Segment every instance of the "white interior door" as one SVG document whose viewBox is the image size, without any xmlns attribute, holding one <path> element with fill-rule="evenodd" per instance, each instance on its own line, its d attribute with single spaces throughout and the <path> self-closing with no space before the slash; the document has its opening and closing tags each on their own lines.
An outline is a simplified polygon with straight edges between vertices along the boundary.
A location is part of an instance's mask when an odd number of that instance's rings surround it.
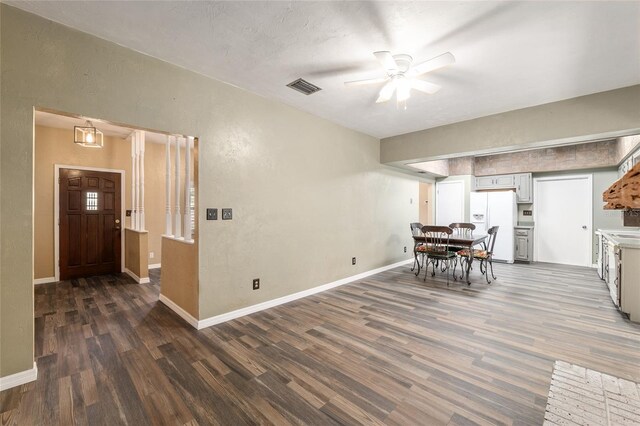
<svg viewBox="0 0 640 426">
<path fill-rule="evenodd" d="M 534 243 L 535 261 L 584 266 L 592 266 L 592 182 L 591 175 L 580 176 L 566 176 L 538 178 L 534 179 L 534 206 L 535 238 Z"/>
<path fill-rule="evenodd" d="M 438 182 L 436 185 L 436 225 L 447 226 L 452 223 L 464 221 L 464 181 L 452 181 L 450 182 Z"/>
</svg>

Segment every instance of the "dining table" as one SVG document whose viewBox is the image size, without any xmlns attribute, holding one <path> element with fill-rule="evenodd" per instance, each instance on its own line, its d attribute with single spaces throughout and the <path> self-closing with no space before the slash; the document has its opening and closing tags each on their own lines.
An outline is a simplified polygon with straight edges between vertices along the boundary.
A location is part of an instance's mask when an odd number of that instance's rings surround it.
<svg viewBox="0 0 640 426">
<path fill-rule="evenodd" d="M 461 268 L 463 272 L 463 278 L 466 274 L 467 284 L 471 283 L 469 275 L 474 257 L 474 247 L 480 245 L 485 246 L 488 234 L 484 233 L 479 233 L 471 235 L 451 235 L 449 238 L 449 247 L 461 247 L 469 250 L 465 269 L 461 262 Z M 416 275 L 419 275 L 421 266 L 418 260 L 418 253 L 415 248 L 420 244 L 428 244 L 433 242 L 432 239 L 423 234 L 413 235 L 414 243 L 414 254 L 415 260 L 414 265 L 417 265 L 418 270 Z"/>
</svg>

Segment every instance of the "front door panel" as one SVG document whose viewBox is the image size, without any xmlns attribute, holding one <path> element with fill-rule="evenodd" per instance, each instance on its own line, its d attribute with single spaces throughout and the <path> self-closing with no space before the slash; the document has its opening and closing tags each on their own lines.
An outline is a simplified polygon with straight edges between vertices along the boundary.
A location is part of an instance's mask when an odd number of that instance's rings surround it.
<svg viewBox="0 0 640 426">
<path fill-rule="evenodd" d="M 63 280 L 87 276 L 121 272 L 121 213 L 120 174 L 114 173 L 67 169 L 60 169 L 60 211 L 60 279 Z"/>
</svg>

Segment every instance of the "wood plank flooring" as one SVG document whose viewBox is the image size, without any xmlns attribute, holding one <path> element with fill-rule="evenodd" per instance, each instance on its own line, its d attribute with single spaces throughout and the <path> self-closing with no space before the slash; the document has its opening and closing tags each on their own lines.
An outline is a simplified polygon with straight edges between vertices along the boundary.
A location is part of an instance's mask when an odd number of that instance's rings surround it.
<svg viewBox="0 0 640 426">
<path fill-rule="evenodd" d="M 136 425 L 159 424 L 197 425 L 288 424 L 423 424 L 542 424 L 554 361 L 561 360 L 634 381 L 640 381 L 640 325 L 631 323 L 614 309 L 604 284 L 592 269 L 539 264 L 535 265 L 496 265 L 498 280 L 488 287 L 477 271 L 472 271 L 472 286 L 453 281 L 448 289 L 443 276 L 416 278 L 406 265 L 323 293 L 199 331 L 194 330 L 159 301 L 159 270 L 152 271 L 150 284 L 136 284 L 124 275 L 98 277 L 36 286 L 35 293 L 35 343 L 39 380 L 0 393 L 0 424 L 33 425 L 47 424 Z"/>
</svg>

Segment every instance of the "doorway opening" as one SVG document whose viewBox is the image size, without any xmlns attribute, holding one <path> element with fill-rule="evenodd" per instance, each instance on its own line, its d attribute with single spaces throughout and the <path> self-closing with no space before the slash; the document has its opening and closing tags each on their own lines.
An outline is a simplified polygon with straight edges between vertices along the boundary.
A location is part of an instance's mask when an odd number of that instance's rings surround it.
<svg viewBox="0 0 640 426">
<path fill-rule="evenodd" d="M 149 282 L 149 269 L 161 268 L 163 238 L 174 238 L 184 243 L 193 245 L 196 232 L 197 138 L 146 130 L 90 118 L 47 110 L 35 110 L 34 158 L 34 285 L 98 275 L 126 272 L 138 283 Z M 93 135 L 100 135 L 100 146 L 79 143 L 76 126 L 86 128 L 88 124 L 95 127 Z"/>
<path fill-rule="evenodd" d="M 434 209 L 435 205 L 434 200 L 434 184 L 427 182 L 419 182 L 419 217 L 418 221 L 424 225 L 435 225 L 434 216 Z"/>
</svg>

